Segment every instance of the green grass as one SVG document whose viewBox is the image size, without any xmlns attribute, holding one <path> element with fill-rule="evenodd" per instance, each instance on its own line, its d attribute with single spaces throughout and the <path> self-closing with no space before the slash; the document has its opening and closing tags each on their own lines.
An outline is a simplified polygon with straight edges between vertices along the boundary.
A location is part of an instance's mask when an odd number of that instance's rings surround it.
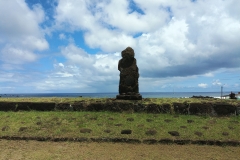
<svg viewBox="0 0 240 160">
<path fill-rule="evenodd" d="M 35 97 L 24 97 L 26 98 L 18 97 L 13 97 L 7 98 L 1 97 L 0 100 L 0 102 L 45 102 L 64 103 L 68 103 L 72 104 L 72 103 L 81 101 L 86 103 L 99 102 L 105 103 L 106 102 L 111 101 L 114 99 L 108 98 L 100 98 L 80 97 Z M 236 104 L 240 105 L 240 101 L 239 100 L 223 99 L 216 99 L 210 98 L 206 99 L 196 98 L 144 98 L 143 100 L 133 101 L 129 100 L 125 100 L 125 102 L 134 103 L 141 103 L 146 104 L 153 103 L 157 104 L 170 103 L 218 103 L 218 102 L 231 104 L 238 105 Z"/>
<path fill-rule="evenodd" d="M 101 112 L 62 112 L 58 111 L 48 112 L 43 112 L 31 111 L 29 112 L 0 112 L 0 136 L 19 136 L 54 137 L 85 137 L 89 138 L 100 137 L 105 137 L 114 138 L 118 137 L 123 138 L 150 139 L 150 138 L 159 139 L 167 138 L 174 139 L 209 140 L 240 140 L 240 116 L 222 117 L 199 116 L 187 115 L 156 114 L 136 113 L 123 113 Z M 128 129 L 132 130 L 132 134 L 127 135 L 121 134 L 121 130 Z M 170 131 L 178 131 L 181 136 L 177 137 L 172 136 L 168 133 Z M 91 129 L 92 133 L 81 133 L 80 130 L 84 128 Z M 147 135 L 145 131 L 154 130 L 158 133 L 154 135 Z M 201 132 L 202 136 L 195 135 L 195 132 Z M 18 130 L 22 127 L 26 127 L 26 130 L 20 131 Z M 133 121 L 128 121 L 127 118 L 133 118 Z M 222 132 L 227 132 L 228 135 L 223 135 Z M 110 129 L 110 133 L 103 132 Z M 188 123 L 188 120 L 192 120 L 192 123 Z M 119 126 L 116 124 L 122 124 Z M 186 126 L 184 128 L 180 126 Z"/>
</svg>

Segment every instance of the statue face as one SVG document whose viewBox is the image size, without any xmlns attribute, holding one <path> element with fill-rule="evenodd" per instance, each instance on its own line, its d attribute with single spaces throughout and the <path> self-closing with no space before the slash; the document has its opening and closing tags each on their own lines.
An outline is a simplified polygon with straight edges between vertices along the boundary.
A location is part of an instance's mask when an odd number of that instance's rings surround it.
<svg viewBox="0 0 240 160">
<path fill-rule="evenodd" d="M 134 58 L 132 57 L 134 57 L 134 53 L 133 49 L 132 49 L 129 47 L 127 48 L 121 52 L 121 54 L 123 58 L 128 57 Z"/>
</svg>

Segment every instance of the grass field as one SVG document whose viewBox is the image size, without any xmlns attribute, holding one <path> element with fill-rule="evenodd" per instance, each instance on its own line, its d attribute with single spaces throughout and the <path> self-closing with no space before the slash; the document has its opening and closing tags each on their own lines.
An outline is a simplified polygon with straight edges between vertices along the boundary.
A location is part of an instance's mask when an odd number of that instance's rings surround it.
<svg viewBox="0 0 240 160">
<path fill-rule="evenodd" d="M 83 137 L 90 138 L 103 137 L 116 138 L 116 137 L 137 139 L 141 140 L 146 139 L 157 139 L 157 140 L 166 138 L 173 139 L 209 140 L 240 140 L 240 116 L 220 117 L 186 115 L 158 114 L 134 113 L 123 113 L 101 112 L 66 112 L 58 111 L 46 112 L 28 111 L 30 112 L 23 111 L 18 112 L 0 112 L 0 136 L 8 136 L 53 137 Z M 180 135 L 170 135 L 171 130 L 176 132 Z M 127 134 L 122 134 L 124 129 Z"/>
<path fill-rule="evenodd" d="M 6 112 L 0 111 L 0 137 L 8 136 L 9 137 L 24 137 L 79 138 L 84 137 L 89 139 L 94 138 L 116 138 L 137 139 L 141 141 L 148 139 L 153 139 L 158 140 L 162 139 L 181 140 L 199 140 L 240 141 L 240 116 L 228 116 L 218 117 L 189 115 L 167 114 L 134 113 L 130 112 L 90 112 L 84 111 L 80 112 L 66 111 L 49 111 L 45 112 L 35 111 L 20 111 L 16 112 L 10 111 Z M 138 144 L 114 143 L 110 142 L 106 143 L 68 142 L 55 142 L 49 141 L 41 142 L 37 141 L 13 140 L 5 140 L 4 138 L 0 140 L 0 159 L 10 159 L 14 160 L 21 159 L 42 159 L 46 160 L 51 159 L 114 159 L 169 159 L 214 159 L 218 160 L 225 159 L 238 159 L 240 156 L 240 147 L 222 146 L 178 145 L 173 144 L 169 145 L 164 145 L 160 144 L 150 145 L 142 143 Z M 74 103 L 77 101 L 87 103 L 97 102 L 104 103 L 110 100 L 106 98 L 96 99 L 78 97 L 80 98 L 0 98 L 0 102 L 43 102 L 66 103 Z M 208 99 L 193 99 L 161 98 L 159 99 L 145 99 L 141 101 L 129 101 L 129 103 L 155 104 L 192 103 L 226 103 L 235 105 L 239 105 L 239 101 Z"/>
</svg>

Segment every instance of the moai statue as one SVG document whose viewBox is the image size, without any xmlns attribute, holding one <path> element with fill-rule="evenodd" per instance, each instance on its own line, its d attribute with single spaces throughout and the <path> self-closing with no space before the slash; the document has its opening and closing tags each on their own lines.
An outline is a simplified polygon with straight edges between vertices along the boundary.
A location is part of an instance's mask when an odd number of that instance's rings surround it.
<svg viewBox="0 0 240 160">
<path fill-rule="evenodd" d="M 119 91 L 119 95 L 117 95 L 117 99 L 136 100 L 141 100 L 142 98 L 142 97 L 139 93 L 139 89 L 138 80 L 139 76 L 138 69 L 137 65 L 136 60 L 134 57 L 134 51 L 131 47 L 127 47 L 126 49 L 121 52 L 122 58 L 121 60 L 120 58 L 118 65 L 118 69 L 120 72 Z"/>
</svg>

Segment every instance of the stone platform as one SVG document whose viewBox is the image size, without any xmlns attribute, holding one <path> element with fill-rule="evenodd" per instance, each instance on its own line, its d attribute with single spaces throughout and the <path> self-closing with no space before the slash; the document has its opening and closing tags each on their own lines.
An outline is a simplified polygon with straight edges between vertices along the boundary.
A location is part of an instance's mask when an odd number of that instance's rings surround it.
<svg viewBox="0 0 240 160">
<path fill-rule="evenodd" d="M 127 100 L 142 100 L 142 95 L 138 94 L 133 94 L 135 95 L 118 95 L 117 94 L 116 99 Z"/>
</svg>

